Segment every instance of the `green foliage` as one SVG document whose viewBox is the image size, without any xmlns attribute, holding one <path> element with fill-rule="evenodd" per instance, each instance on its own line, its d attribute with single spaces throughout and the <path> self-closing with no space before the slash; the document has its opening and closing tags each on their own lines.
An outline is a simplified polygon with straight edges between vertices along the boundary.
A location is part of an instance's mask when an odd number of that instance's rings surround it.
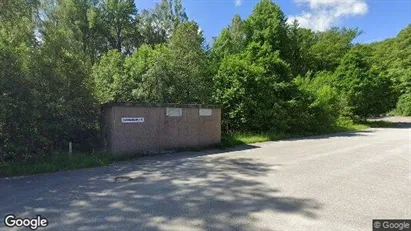
<svg viewBox="0 0 411 231">
<path fill-rule="evenodd" d="M 407 116 L 411 116 L 411 93 L 408 93 L 401 95 L 399 99 L 397 104 L 397 108 L 396 109 L 398 114 Z"/>
<path fill-rule="evenodd" d="M 252 13 L 245 22 L 245 27 L 247 42 L 248 44 L 252 43 L 256 44 L 253 47 L 257 46 L 263 48 L 258 50 L 259 56 L 267 55 L 278 50 L 280 58 L 288 62 L 290 57 L 289 40 L 287 33 L 287 27 L 285 14 L 280 9 L 279 5 L 275 4 L 270 0 L 261 0 L 255 7 Z"/>
<path fill-rule="evenodd" d="M 89 74 L 91 66 L 89 61 L 82 49 L 81 42 L 75 39 L 75 33 L 66 23 L 58 27 L 51 23 L 45 23 L 42 28 L 41 46 L 37 47 L 30 39 L 22 39 L 18 45 L 0 36 L 0 44 L 2 56 L 1 64 L 6 66 L 0 68 L 4 71 L 1 75 L 2 83 L 1 99 L 2 113 L 0 139 L 2 143 L 0 153 L 0 161 L 23 159 L 59 149 L 67 146 L 68 141 L 72 141 L 77 149 L 87 149 L 97 144 L 96 137 L 98 106 L 91 94 Z M 35 34 L 29 26 L 25 32 Z M 11 31 L 17 28 L 9 27 Z"/>
<path fill-rule="evenodd" d="M 160 2 L 156 3 L 155 8 L 150 11 L 144 9 L 140 17 L 140 30 L 143 37 L 145 43 L 154 45 L 168 42 L 176 29 L 180 23 L 188 22 L 188 17 L 182 4 L 182 0 L 161 0 Z"/>
<path fill-rule="evenodd" d="M 289 90 L 293 89 L 293 83 L 282 81 L 287 78 L 281 75 L 287 72 L 288 68 L 284 61 L 279 58 L 277 53 L 277 57 L 271 60 L 271 64 L 279 69 L 278 73 L 273 73 L 267 74 L 267 70 L 261 65 L 239 55 L 235 55 L 227 56 L 222 62 L 218 73 L 214 79 L 214 101 L 219 104 L 223 105 L 223 126 L 226 131 L 245 130 L 260 130 L 264 131 L 273 130 L 278 130 L 283 131 L 287 129 L 287 121 L 283 118 L 287 118 L 287 101 L 292 99 L 292 94 Z"/>
<path fill-rule="evenodd" d="M 0 112 L 0 162 L 6 161 L 14 158 L 15 154 L 24 155 L 37 151 L 35 142 L 32 141 L 31 137 L 37 134 L 36 133 L 32 126 L 33 122 L 30 116 L 33 109 L 33 98 L 28 83 L 30 83 L 27 72 L 23 67 L 22 61 L 19 57 L 19 54 L 11 49 L 7 46 L 0 44 L 0 103 L 1 107 Z"/>
<path fill-rule="evenodd" d="M 367 63 L 362 54 L 355 50 L 353 50 L 345 55 L 335 73 L 338 84 L 338 88 L 347 101 L 351 111 L 354 116 L 358 116 L 360 119 L 364 119 L 370 116 L 377 116 L 386 112 L 393 108 L 395 101 L 391 79 L 378 75 L 376 71 L 370 68 L 370 65 Z"/>
<path fill-rule="evenodd" d="M 31 63 L 30 72 L 34 81 L 32 86 L 35 102 L 35 111 L 38 117 L 36 123 L 37 129 L 42 132 L 41 139 L 46 140 L 48 144 L 44 148 L 48 151 L 52 151 L 67 147 L 67 142 L 72 141 L 76 148 L 88 149 L 96 145 L 96 136 L 98 112 L 98 105 L 92 94 L 92 90 L 90 74 L 91 65 L 79 42 L 74 39 L 72 31 L 62 27 L 47 27 L 48 34 L 44 38 L 43 44 L 33 56 Z"/>
<path fill-rule="evenodd" d="M 255 65 L 251 64 L 238 55 L 232 55 L 226 57 L 222 62 L 218 73 L 213 80 L 215 91 L 213 95 L 215 102 L 223 106 L 223 128 L 228 131 L 250 128 L 254 123 L 257 128 L 261 124 L 256 124 L 252 114 L 264 107 L 256 102 L 254 92 L 258 92 L 261 87 L 265 88 L 264 83 L 262 85 L 264 69 Z M 269 100 L 264 101 L 269 103 Z"/>
<path fill-rule="evenodd" d="M 116 50 L 111 50 L 102 57 L 99 62 L 94 65 L 92 73 L 95 83 L 95 94 L 100 103 L 104 103 L 118 100 L 121 96 L 118 91 L 120 86 L 124 84 L 122 82 L 124 74 L 123 66 L 124 58 L 122 54 Z"/>
<path fill-rule="evenodd" d="M 335 131 L 341 132 L 346 131 L 350 131 L 363 130 L 369 128 L 369 125 L 365 124 L 358 124 L 354 123 L 352 119 L 345 117 L 339 117 L 334 128 Z"/>
<path fill-rule="evenodd" d="M 126 58 L 124 63 L 125 77 L 119 90 L 123 91 L 119 95 L 123 97 L 120 101 L 130 101 L 159 102 L 161 92 L 158 91 L 164 83 L 162 81 L 166 75 L 156 74 L 153 75 L 154 69 L 153 70 L 155 64 L 159 69 L 158 71 L 165 73 L 169 70 L 165 65 L 161 67 L 160 63 L 164 63 L 168 60 L 170 60 L 170 52 L 167 46 L 163 45 L 157 45 L 154 47 L 147 45 L 143 45 L 131 56 Z"/>
<path fill-rule="evenodd" d="M 337 96 L 333 88 L 321 88 L 311 91 L 297 88 L 292 79 L 290 65 L 285 61 L 292 61 L 294 67 L 308 58 L 304 59 L 298 58 L 303 54 L 308 54 L 313 42 L 299 45 L 299 48 L 294 48 L 289 44 L 298 44 L 302 38 L 311 36 L 303 30 L 299 31 L 296 25 L 290 30 L 286 24 L 284 15 L 278 6 L 269 1 L 262 0 L 255 8 L 250 17 L 239 25 L 245 24 L 236 31 L 240 34 L 244 29 L 244 40 L 233 40 L 231 26 L 223 31 L 219 38 L 215 42 L 214 52 L 224 57 L 219 66 L 218 71 L 214 79 L 214 101 L 223 106 L 223 130 L 228 131 L 264 131 L 297 132 L 312 132 L 329 129 L 338 116 L 339 110 L 333 113 L 334 106 Z M 303 67 L 294 73 L 307 71 L 308 67 Z M 232 49 L 233 44 L 238 44 L 233 47 L 245 47 L 241 50 Z"/>
<path fill-rule="evenodd" d="M 222 138 L 221 147 L 222 148 L 229 148 L 238 145 L 250 144 L 260 142 L 273 141 L 290 138 L 293 137 L 289 134 L 282 133 L 268 132 L 261 133 L 255 132 L 234 132 L 236 133 L 231 133 L 223 134 Z"/>
<path fill-rule="evenodd" d="M 134 101 L 180 103 L 216 103 L 222 106 L 223 132 L 235 132 L 231 139 L 234 143 L 239 140 L 244 143 L 272 139 L 283 135 L 312 134 L 358 128 L 353 119 L 379 115 L 389 111 L 397 104 L 396 113 L 410 116 L 411 72 L 411 26 L 406 27 L 394 38 L 368 45 L 352 44 L 353 39 L 360 34 L 358 29 L 336 28 L 323 32 L 316 32 L 298 27 L 298 21 L 288 25 L 285 15 L 277 4 L 270 0 L 260 0 L 249 17 L 242 19 L 236 14 L 229 25 L 223 29 L 209 50 L 197 22 L 189 21 L 181 0 L 160 0 L 152 10 L 137 10 L 134 0 L 49 0 L 45 1 L 29 0 L 0 1 L 0 107 L 0 162 L 25 159 L 64 149 L 69 141 L 73 142 L 77 150 L 90 150 L 98 147 L 98 118 L 100 104 L 113 101 Z M 54 167 L 42 166 L 53 171 Z"/>
<path fill-rule="evenodd" d="M 308 123 L 314 125 L 311 129 L 312 131 L 319 130 L 324 131 L 336 126 L 337 121 L 340 116 L 344 114 L 345 104 L 344 100 L 340 96 L 335 86 L 335 78 L 333 74 L 329 72 L 319 72 L 313 77 L 309 72 L 305 78 L 300 76 L 295 79 L 295 82 L 298 86 L 301 91 L 305 92 L 313 98 L 310 105 L 311 109 L 317 113 L 313 115 L 312 121 Z M 301 113 L 306 114 L 306 111 Z"/>
<path fill-rule="evenodd" d="M 315 70 L 315 64 L 314 53 L 310 50 L 317 41 L 314 32 L 308 29 L 300 28 L 297 21 L 294 21 L 290 26 L 288 34 L 289 38 L 290 54 L 290 58 L 289 62 L 294 76 L 300 75 L 304 75 L 311 70 Z"/>
<path fill-rule="evenodd" d="M 376 121 L 368 122 L 364 124 L 354 124 L 352 120 L 348 118 L 341 117 L 337 121 L 335 126 L 327 130 L 318 130 L 314 132 L 286 133 L 269 131 L 271 132 L 241 132 L 227 133 L 222 135 L 221 148 L 228 148 L 239 145 L 250 144 L 259 142 L 274 141 L 286 139 L 306 137 L 307 136 L 313 136 L 341 132 L 348 132 L 359 131 L 364 130 L 370 127 L 395 127 L 395 124 L 391 123 L 385 123 L 382 121 Z"/>
<path fill-rule="evenodd" d="M 245 48 L 246 42 L 245 43 L 246 38 L 244 22 L 239 15 L 235 15 L 232 20 L 231 24 L 227 27 L 222 30 L 219 36 L 214 39 L 210 54 L 209 53 L 210 65 L 210 70 L 213 75 L 216 75 L 219 67 L 222 60 L 225 56 L 239 53 Z"/>
<path fill-rule="evenodd" d="M 315 42 L 310 48 L 310 52 L 315 60 L 313 64 L 311 70 L 318 71 L 322 70 L 333 71 L 337 68 L 341 60 L 345 54 L 349 51 L 352 46 L 351 41 L 360 34 L 357 29 L 338 28 L 333 28 L 327 31 L 316 33 L 315 37 Z"/>
<path fill-rule="evenodd" d="M 409 25 L 399 33 L 397 37 L 390 39 L 385 40 L 381 42 L 375 43 L 370 45 L 371 52 L 370 59 L 374 65 L 374 66 L 380 73 L 380 75 L 387 76 L 385 77 L 390 78 L 393 83 L 393 85 L 396 96 L 400 96 L 411 92 L 411 53 L 410 49 L 411 45 L 411 25 Z M 401 111 L 404 109 L 397 108 L 397 111 Z M 403 105 L 398 102 L 397 106 Z"/>
<path fill-rule="evenodd" d="M 198 32 L 198 25 L 191 22 L 185 22 L 179 24 L 170 42 L 169 46 L 159 45 L 152 47 L 144 45 L 131 56 L 126 58 L 120 53 L 116 51 L 109 51 L 93 68 L 93 75 L 95 83 L 95 94 L 101 103 L 113 101 L 129 101 L 133 100 L 142 101 L 176 103 L 208 103 L 211 97 L 211 78 L 209 77 L 205 51 L 203 49 L 203 44 L 204 40 L 202 34 Z"/>
<path fill-rule="evenodd" d="M 49 28 L 43 28 L 43 33 L 46 34 L 50 29 L 50 27 L 55 27 L 64 28 L 70 31 L 73 35 L 72 39 L 75 39 L 79 44 L 82 49 L 82 51 L 87 53 L 92 59 L 97 48 L 94 44 L 93 40 L 95 39 L 94 36 L 95 31 L 89 27 L 90 23 L 90 19 L 88 16 L 88 12 L 93 6 L 92 2 L 85 0 L 66 0 L 61 2 L 54 8 L 52 8 L 48 14 L 50 20 L 46 23 L 45 27 Z M 58 25 L 52 23 L 50 22 L 58 21 Z"/>
<path fill-rule="evenodd" d="M 32 18 L 32 14 L 34 9 L 35 4 L 28 1 L 22 0 L 17 0 L 13 1 L 0 1 L 0 35 L 1 43 L 6 44 L 9 46 L 13 47 L 14 50 L 23 50 L 27 51 L 28 45 L 34 45 L 35 41 L 32 31 L 35 27 L 35 23 Z"/>
<path fill-rule="evenodd" d="M 235 15 L 232 20 L 231 24 L 226 28 L 222 30 L 220 35 L 215 39 L 213 44 L 212 51 L 214 58 L 220 58 L 219 60 L 224 57 L 224 56 L 241 52 L 244 48 L 245 42 L 245 32 L 244 23 L 239 15 Z"/>
<path fill-rule="evenodd" d="M 135 19 L 137 16 L 137 11 L 133 0 L 104 0 L 102 5 L 99 9 L 100 13 L 98 23 L 103 24 L 98 27 L 103 30 L 101 32 L 104 37 L 104 41 L 107 45 L 106 50 L 115 49 L 119 52 L 130 53 L 133 48 L 138 42 L 138 34 L 135 27 L 136 24 Z"/>
<path fill-rule="evenodd" d="M 180 23 L 170 41 L 170 50 L 171 60 L 169 61 L 171 66 L 171 75 L 170 77 L 173 89 L 171 97 L 168 99 L 164 99 L 165 102 L 188 103 L 205 103 L 209 102 L 211 95 L 212 79 L 209 73 L 209 69 L 207 65 L 206 56 L 204 49 L 204 37 L 197 24 L 193 22 Z"/>
</svg>

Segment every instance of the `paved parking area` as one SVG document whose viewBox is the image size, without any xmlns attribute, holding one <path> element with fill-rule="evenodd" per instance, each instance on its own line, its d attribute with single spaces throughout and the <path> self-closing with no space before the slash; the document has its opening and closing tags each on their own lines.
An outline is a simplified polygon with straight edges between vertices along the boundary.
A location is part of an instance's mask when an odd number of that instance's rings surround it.
<svg viewBox="0 0 411 231">
<path fill-rule="evenodd" d="M 143 158 L 128 162 L 119 163 L 106 167 L 22 177 L 0 179 L 0 217 L 13 213 L 20 217 L 30 217 L 40 214 L 48 219 L 49 226 L 37 230 L 308 230 L 372 230 L 372 218 L 411 218 L 411 120 L 407 118 L 393 118 L 403 123 L 399 127 L 371 129 L 361 132 L 352 132 L 300 139 L 256 144 L 223 151 L 219 150 L 209 150 L 201 152 L 189 152 Z M 0 230 L 14 230 L 5 227 L 1 222 Z"/>
</svg>

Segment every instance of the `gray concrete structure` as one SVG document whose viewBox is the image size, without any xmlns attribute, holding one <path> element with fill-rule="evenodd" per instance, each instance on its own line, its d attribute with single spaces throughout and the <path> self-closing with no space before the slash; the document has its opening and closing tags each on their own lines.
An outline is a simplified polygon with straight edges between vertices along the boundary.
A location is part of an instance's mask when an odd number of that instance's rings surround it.
<svg viewBox="0 0 411 231">
<path fill-rule="evenodd" d="M 118 155 L 158 152 L 162 150 L 196 148 L 215 146 L 219 144 L 221 140 L 221 109 L 210 105 L 188 105 L 166 104 L 118 103 L 109 103 L 102 106 L 102 117 L 101 126 L 104 139 L 103 143 L 109 152 Z"/>
</svg>

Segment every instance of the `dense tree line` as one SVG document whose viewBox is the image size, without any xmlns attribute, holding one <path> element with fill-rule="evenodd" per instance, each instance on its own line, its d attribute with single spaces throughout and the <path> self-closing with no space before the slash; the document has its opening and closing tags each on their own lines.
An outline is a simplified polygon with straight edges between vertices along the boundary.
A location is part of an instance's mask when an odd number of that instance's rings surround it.
<svg viewBox="0 0 411 231">
<path fill-rule="evenodd" d="M 66 146 L 68 141 L 74 142 L 76 149 L 89 150 L 98 148 L 98 121 L 100 104 L 115 101 L 133 101 L 179 103 L 213 103 L 223 106 L 223 132 L 244 131 L 302 133 L 313 133 L 321 131 L 331 131 L 343 122 L 359 120 L 393 111 L 400 114 L 411 115 L 411 25 L 404 29 L 397 37 L 369 45 L 353 44 L 353 40 L 361 33 L 356 29 L 334 28 L 324 32 L 317 32 L 299 27 L 298 22 L 290 24 L 278 5 L 269 0 L 262 0 L 255 7 L 250 16 L 244 19 L 236 14 L 232 21 L 214 40 L 210 46 L 206 43 L 202 32 L 196 22 L 189 19 L 180 0 L 162 0 L 152 9 L 137 9 L 133 0 L 8 0 L 0 2 L 0 111 L 0 162 L 20 159 L 60 150 Z"/>
</svg>

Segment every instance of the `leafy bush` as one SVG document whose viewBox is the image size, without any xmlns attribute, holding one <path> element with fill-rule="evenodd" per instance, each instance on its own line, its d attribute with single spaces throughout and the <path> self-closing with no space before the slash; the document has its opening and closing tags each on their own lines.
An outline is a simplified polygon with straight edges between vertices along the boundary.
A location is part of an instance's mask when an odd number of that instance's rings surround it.
<svg viewBox="0 0 411 231">
<path fill-rule="evenodd" d="M 307 98 L 311 95 L 311 100 L 309 109 L 311 110 L 312 116 L 311 121 L 305 121 L 314 126 L 309 130 L 314 131 L 325 131 L 329 130 L 336 125 L 337 120 L 340 115 L 344 113 L 345 109 L 345 104 L 343 100 L 339 94 L 335 86 L 335 79 L 333 74 L 329 72 L 320 72 L 313 76 L 309 72 L 305 78 L 300 76 L 295 79 L 295 81 L 301 91 L 306 92 L 305 98 Z M 304 113 L 309 113 L 307 112 L 301 112 Z"/>
<path fill-rule="evenodd" d="M 292 84 L 288 82 L 280 81 L 283 76 L 271 75 L 266 75 L 264 67 L 251 62 L 239 55 L 232 55 L 226 57 L 222 62 L 220 69 L 217 75 L 214 79 L 214 101 L 223 106 L 223 129 L 226 131 L 251 130 L 256 131 L 281 130 L 283 131 L 287 129 L 287 112 L 286 110 L 287 98 L 292 99 L 285 94 L 292 88 Z M 283 69 L 288 67 L 279 59 L 275 59 L 271 61 L 279 66 L 283 65 Z"/>
<path fill-rule="evenodd" d="M 28 73 L 24 70 L 22 61 L 16 51 L 11 49 L 7 46 L 0 43 L 0 103 L 1 107 L 0 112 L 0 162 L 4 162 L 18 157 L 23 157 L 29 155 L 33 155 L 37 153 L 36 147 L 45 143 L 46 141 L 40 138 L 40 135 L 33 126 L 33 118 L 36 114 L 33 111 L 33 97 L 32 93 L 28 87 L 30 82 L 28 77 Z M 39 139 L 33 140 L 32 137 L 38 137 Z"/>
<path fill-rule="evenodd" d="M 1 107 L 0 114 L 0 162 L 24 159 L 31 157 L 38 157 L 45 153 L 67 148 L 68 141 L 74 142 L 76 149 L 89 150 L 98 145 L 97 138 L 97 130 L 98 106 L 92 95 L 89 86 L 89 67 L 87 61 L 79 54 L 72 54 L 67 51 L 69 44 L 62 39 L 49 43 L 38 50 L 34 51 L 30 49 L 23 55 L 17 50 L 9 47 L 0 41 L 0 103 Z M 26 58 L 25 63 L 22 57 Z"/>
<path fill-rule="evenodd" d="M 371 67 L 362 54 L 355 50 L 353 50 L 344 56 L 340 65 L 335 72 L 335 76 L 337 80 L 337 87 L 340 94 L 344 97 L 347 102 L 348 107 L 354 118 L 365 119 L 370 116 L 377 116 L 390 110 L 395 106 L 395 94 L 392 88 L 392 83 L 390 79 L 380 75 L 373 69 Z"/>
<path fill-rule="evenodd" d="M 407 116 L 411 116 L 411 93 L 409 93 L 401 95 L 398 101 L 396 109 L 397 113 L 401 115 Z"/>
</svg>

